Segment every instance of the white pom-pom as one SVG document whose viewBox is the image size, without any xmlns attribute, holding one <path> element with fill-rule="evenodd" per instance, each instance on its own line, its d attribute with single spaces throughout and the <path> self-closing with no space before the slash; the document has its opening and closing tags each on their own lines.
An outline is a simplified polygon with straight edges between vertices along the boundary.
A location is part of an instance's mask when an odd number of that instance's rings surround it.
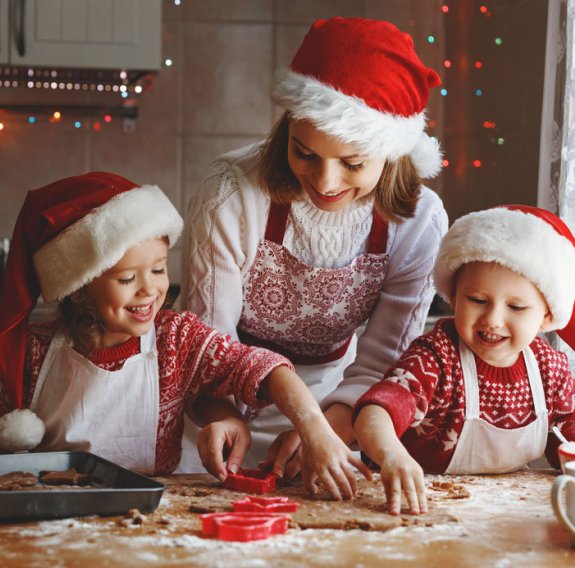
<svg viewBox="0 0 575 568">
<path fill-rule="evenodd" d="M 33 449 L 41 442 L 45 432 L 45 426 L 43 422 L 35 413 L 28 409 L 18 409 L 0 417 L 0 450 L 7 452 L 13 452 Z"/>
</svg>

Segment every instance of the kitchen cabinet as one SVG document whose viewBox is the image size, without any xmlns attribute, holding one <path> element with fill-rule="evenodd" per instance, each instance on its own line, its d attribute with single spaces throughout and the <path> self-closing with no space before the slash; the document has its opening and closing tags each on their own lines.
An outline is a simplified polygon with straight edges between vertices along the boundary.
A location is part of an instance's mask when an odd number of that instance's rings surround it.
<svg viewBox="0 0 575 568">
<path fill-rule="evenodd" d="M 161 0 L 0 0 L 0 63 L 19 66 L 62 68 L 157 70 L 161 67 Z"/>
</svg>

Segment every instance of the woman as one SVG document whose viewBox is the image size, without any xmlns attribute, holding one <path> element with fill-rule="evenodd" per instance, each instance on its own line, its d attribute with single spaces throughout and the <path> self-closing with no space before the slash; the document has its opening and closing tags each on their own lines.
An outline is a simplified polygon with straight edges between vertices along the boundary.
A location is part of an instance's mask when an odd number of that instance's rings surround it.
<svg viewBox="0 0 575 568">
<path fill-rule="evenodd" d="M 424 111 L 430 88 L 441 83 L 436 72 L 424 66 L 415 53 L 411 38 L 386 21 L 336 18 L 314 22 L 289 68 L 276 76 L 272 98 L 286 110 L 266 142 L 232 152 L 216 160 L 189 207 L 185 240 L 182 303 L 211 325 L 248 344 L 263 345 L 289 357 L 322 406 L 331 425 L 347 444 L 354 441 L 351 419 L 352 406 L 422 330 L 434 290 L 430 275 L 440 240 L 447 228 L 447 217 L 439 197 L 421 184 L 421 179 L 439 173 L 441 155 L 437 143 L 424 133 Z M 273 406 L 257 414 L 249 412 L 253 442 L 246 464 L 252 467 L 272 449 L 268 462 L 290 460 L 285 475 L 297 473 L 299 440 Z M 365 326 L 361 337 L 355 332 Z"/>
</svg>

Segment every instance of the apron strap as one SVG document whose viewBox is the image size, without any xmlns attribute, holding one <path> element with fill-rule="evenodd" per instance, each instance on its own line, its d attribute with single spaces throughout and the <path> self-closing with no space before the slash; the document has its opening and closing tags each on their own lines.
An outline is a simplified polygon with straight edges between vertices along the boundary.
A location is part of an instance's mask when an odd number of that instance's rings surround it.
<svg viewBox="0 0 575 568">
<path fill-rule="evenodd" d="M 367 252 L 373 254 L 382 253 L 380 254 L 386 253 L 388 236 L 388 224 L 374 206 L 371 229 L 368 242 L 368 248 Z"/>
<path fill-rule="evenodd" d="M 282 245 L 287 223 L 287 219 L 291 208 L 289 204 L 280 204 L 272 202 L 269 213 L 264 238 L 269 241 Z M 388 224 L 378 211 L 374 208 L 372 219 L 372 224 L 368 240 L 367 252 L 371 254 L 385 253 L 387 248 L 388 232 Z"/>
<path fill-rule="evenodd" d="M 280 245 L 283 243 L 283 239 L 287 222 L 287 218 L 290 210 L 290 204 L 280 204 L 272 202 L 269 213 L 267 223 L 265 234 L 265 239 Z"/>
</svg>

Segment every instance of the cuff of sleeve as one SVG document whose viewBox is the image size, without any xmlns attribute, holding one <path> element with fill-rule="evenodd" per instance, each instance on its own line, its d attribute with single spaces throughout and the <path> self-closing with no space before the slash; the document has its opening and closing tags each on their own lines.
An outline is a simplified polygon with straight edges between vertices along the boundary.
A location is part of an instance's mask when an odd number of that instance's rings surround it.
<svg viewBox="0 0 575 568">
<path fill-rule="evenodd" d="M 261 384 L 275 368 L 282 366 L 287 366 L 290 370 L 295 371 L 294 367 L 289 360 L 281 358 L 283 359 L 266 368 L 264 372 L 253 382 L 250 388 L 243 392 L 237 397 L 245 404 L 254 409 L 260 409 L 272 403 L 272 401 L 258 396 Z"/>
<path fill-rule="evenodd" d="M 400 438 L 410 426 L 414 419 L 416 408 L 415 400 L 405 388 L 397 384 L 385 380 L 373 387 L 358 400 L 355 406 L 352 418 L 352 422 L 354 422 L 360 410 L 365 406 L 371 404 L 375 404 L 385 409 L 389 414 L 394 426 L 398 438 Z"/>
<path fill-rule="evenodd" d="M 364 385 L 355 385 L 351 384 L 339 387 L 320 402 L 320 406 L 323 412 L 334 403 L 341 403 L 353 408 L 354 405 L 359 398 L 366 393 L 368 387 Z"/>
</svg>

